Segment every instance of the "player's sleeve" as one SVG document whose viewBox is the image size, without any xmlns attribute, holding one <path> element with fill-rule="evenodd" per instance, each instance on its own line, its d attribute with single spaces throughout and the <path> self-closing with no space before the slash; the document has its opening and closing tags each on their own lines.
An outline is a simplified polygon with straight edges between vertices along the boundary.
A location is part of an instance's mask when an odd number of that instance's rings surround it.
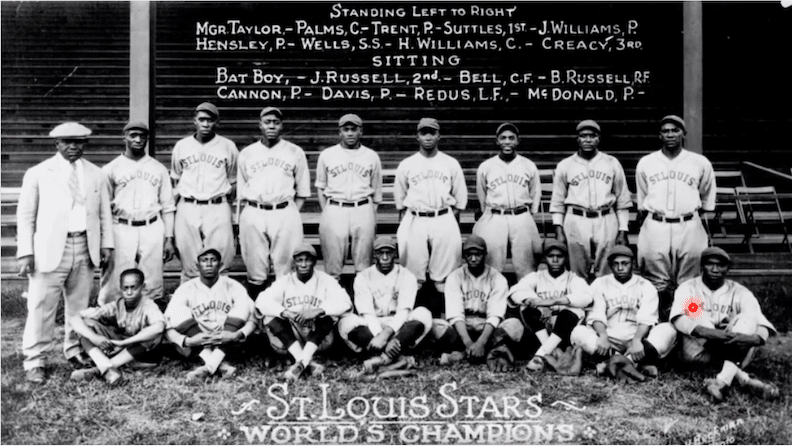
<svg viewBox="0 0 792 446">
<path fill-rule="evenodd" d="M 536 272 L 531 272 L 523 278 L 508 291 L 508 304 L 511 306 L 518 306 L 525 305 L 529 299 L 539 299 L 536 290 L 538 280 L 538 276 Z"/>
<path fill-rule="evenodd" d="M 167 323 L 164 315 L 155 303 L 152 305 L 146 305 L 144 313 L 144 322 L 146 327 L 151 326 L 157 323 L 161 322 L 164 327 Z"/>
<path fill-rule="evenodd" d="M 84 319 L 94 320 L 103 324 L 109 325 L 117 323 L 117 302 L 113 301 L 97 307 L 90 307 L 79 312 L 79 314 Z"/>
<path fill-rule="evenodd" d="M 317 162 L 316 173 L 316 179 L 314 185 L 317 189 L 325 189 L 327 186 L 327 176 L 325 163 L 324 159 L 326 155 L 328 149 L 324 149 L 320 154 Z"/>
<path fill-rule="evenodd" d="M 749 317 L 757 322 L 757 326 L 764 327 L 768 330 L 766 331 L 759 330 L 758 332 L 765 342 L 769 335 L 777 332 L 772 323 L 765 317 L 755 296 L 752 292 L 742 285 L 732 282 L 731 284 L 736 295 L 735 301 L 739 303 L 739 310 L 738 314 L 742 315 L 745 314 Z"/>
<path fill-rule="evenodd" d="M 485 166 L 483 162 L 477 169 L 476 178 L 476 192 L 477 198 L 479 202 L 479 207 L 483 213 L 486 208 L 486 175 Z"/>
<path fill-rule="evenodd" d="M 452 175 L 452 190 L 451 192 L 456 201 L 455 207 L 460 210 L 464 210 L 467 206 L 468 196 L 467 186 L 465 180 L 464 172 L 461 167 L 461 166 L 457 160 L 452 158 L 454 163 Z"/>
<path fill-rule="evenodd" d="M 450 274 L 446 279 L 445 294 L 445 300 L 446 318 L 451 325 L 458 321 L 464 321 L 465 317 L 463 301 L 462 284 L 462 279 L 458 269 Z"/>
<path fill-rule="evenodd" d="M 643 324 L 651 327 L 657 324 L 659 320 L 659 299 L 657 289 L 647 280 L 642 282 L 640 290 L 642 298 L 640 301 L 638 310 L 636 314 L 636 322 L 639 324 Z"/>
<path fill-rule="evenodd" d="M 691 317 L 687 317 L 685 313 L 685 302 L 693 296 L 702 295 L 696 291 L 696 283 L 701 278 L 693 278 L 684 282 L 675 290 L 674 297 L 669 315 L 669 319 L 679 332 L 690 336 L 692 332 L 698 325 L 697 321 Z"/>
<path fill-rule="evenodd" d="M 616 213 L 619 231 L 628 231 L 629 219 L 629 211 L 632 206 L 632 201 L 625 174 L 622 166 L 614 156 L 612 159 L 615 174 L 613 182 L 613 191 L 616 198 Z"/>
<path fill-rule="evenodd" d="M 173 343 L 179 346 L 183 346 L 186 336 L 176 331 L 176 327 L 181 323 L 193 317 L 189 305 L 189 292 L 183 284 L 174 293 L 168 305 L 164 314 L 166 322 L 166 337 Z"/>
<path fill-rule="evenodd" d="M 709 160 L 702 156 L 701 156 L 703 164 L 703 173 L 702 178 L 699 184 L 699 190 L 702 207 L 705 211 L 714 211 L 715 207 L 717 189 L 715 176 L 712 164 Z"/>
<path fill-rule="evenodd" d="M 259 316 L 267 316 L 280 317 L 281 315 L 286 309 L 283 305 L 283 301 L 286 289 L 288 285 L 288 276 L 284 276 L 273 283 L 274 284 L 262 292 L 258 295 L 255 302 L 255 307 Z"/>
<path fill-rule="evenodd" d="M 405 167 L 406 159 L 399 164 L 397 168 L 394 184 L 394 196 L 395 206 L 398 211 L 404 208 L 403 202 L 406 197 L 408 189 L 408 183 L 407 172 L 408 168 Z"/>
<path fill-rule="evenodd" d="M 172 184 L 168 176 L 167 170 L 162 166 L 161 183 L 159 190 L 159 200 L 161 207 L 161 213 L 163 214 L 175 212 L 176 208 Z"/>
<path fill-rule="evenodd" d="M 530 178 L 529 183 L 529 193 L 532 198 L 531 210 L 531 214 L 535 215 L 539 212 L 540 208 L 541 200 L 541 179 L 539 175 L 538 169 L 534 163 L 529 161 L 530 165 L 530 170 L 529 174 Z"/>
<path fill-rule="evenodd" d="M 349 312 L 352 308 L 352 304 L 348 294 L 340 285 L 337 281 L 326 275 L 325 286 L 326 297 L 324 300 L 322 308 L 327 316 L 340 316 L 345 313 Z"/>
<path fill-rule="evenodd" d="M 180 142 L 177 142 L 174 147 L 172 152 L 171 159 L 171 170 L 170 174 L 171 178 L 175 180 L 179 180 L 181 176 L 182 172 L 182 167 L 180 161 L 179 163 L 180 157 L 181 146 Z"/>
<path fill-rule="evenodd" d="M 575 274 L 570 272 L 572 275 L 568 292 L 567 297 L 569 301 L 569 306 L 577 308 L 587 308 L 592 304 L 593 300 L 591 288 L 584 279 Z"/>
<path fill-rule="evenodd" d="M 492 291 L 487 302 L 487 317 L 486 322 L 495 327 L 497 327 L 503 319 L 506 311 L 507 303 L 507 297 L 509 290 L 507 281 L 503 275 L 493 270 L 494 274 Z"/>
<path fill-rule="evenodd" d="M 606 312 L 607 306 L 604 297 L 602 288 L 604 283 L 598 279 L 591 284 L 591 290 L 593 301 L 593 306 L 589 311 L 586 318 L 586 325 L 593 325 L 594 322 L 598 321 L 607 326 L 607 321 Z"/>
<path fill-rule="evenodd" d="M 562 225 L 564 221 L 564 217 L 566 210 L 566 206 L 564 202 L 568 193 L 567 174 L 564 161 L 558 164 L 553 179 L 553 189 L 551 197 L 550 209 L 553 225 Z"/>
<path fill-rule="evenodd" d="M 369 279 L 365 271 L 356 275 L 353 284 L 355 308 L 357 312 L 365 321 L 372 334 L 376 336 L 382 329 L 381 325 L 375 313 L 374 302 L 374 298 L 369 285 Z"/>
<path fill-rule="evenodd" d="M 637 208 L 639 210 L 645 210 L 644 202 L 648 193 L 648 185 L 645 170 L 643 166 L 645 164 L 646 160 L 649 155 L 647 155 L 638 162 L 636 169 L 636 176 L 635 174 L 636 186 Z"/>
<path fill-rule="evenodd" d="M 114 249 L 115 243 L 113 224 L 113 216 L 111 208 L 112 201 L 109 180 L 105 175 L 102 175 L 100 170 L 100 207 L 99 211 L 100 227 L 100 248 L 105 248 Z"/>
<path fill-rule="evenodd" d="M 236 197 L 237 201 L 241 201 L 241 197 L 246 189 L 249 178 L 245 167 L 250 151 L 243 149 L 238 158 L 237 159 L 237 190 Z"/>
<path fill-rule="evenodd" d="M 239 153 L 239 151 L 234 142 L 228 139 L 227 144 L 227 149 L 226 172 L 230 185 L 236 184 L 237 180 L 237 164 Z"/>
<path fill-rule="evenodd" d="M 396 332 L 401 328 L 406 321 L 409 314 L 414 308 L 417 294 L 417 280 L 414 275 L 405 268 L 400 268 L 400 273 L 397 280 L 397 287 L 399 294 L 396 313 L 391 319 L 388 325 Z"/>
<path fill-rule="evenodd" d="M 374 161 L 374 168 L 371 177 L 371 186 L 374 190 L 373 201 L 377 204 L 381 203 L 383 199 L 383 186 L 382 169 L 380 157 L 372 150 Z"/>
<path fill-rule="evenodd" d="M 303 198 L 308 198 L 311 196 L 310 183 L 310 173 L 305 153 L 299 148 L 298 161 L 295 171 L 296 197 Z"/>
</svg>

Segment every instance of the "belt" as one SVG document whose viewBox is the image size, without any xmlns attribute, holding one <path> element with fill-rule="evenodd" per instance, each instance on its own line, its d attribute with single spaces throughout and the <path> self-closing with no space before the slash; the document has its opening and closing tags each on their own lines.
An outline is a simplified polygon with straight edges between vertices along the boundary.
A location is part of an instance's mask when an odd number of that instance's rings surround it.
<svg viewBox="0 0 792 446">
<path fill-rule="evenodd" d="M 67 237 L 70 238 L 85 236 L 87 233 L 87 231 L 77 231 L 75 232 L 67 232 Z"/>
<path fill-rule="evenodd" d="M 268 210 L 283 209 L 289 205 L 289 200 L 275 205 L 263 204 L 248 200 L 243 200 L 245 204 L 251 206 L 255 207 L 259 209 Z"/>
<path fill-rule="evenodd" d="M 122 224 L 130 225 L 134 227 L 144 226 L 156 222 L 159 216 L 155 215 L 148 220 L 129 220 L 121 218 L 118 218 L 118 222 Z"/>
<path fill-rule="evenodd" d="M 344 202 L 329 198 L 329 200 L 328 198 L 329 203 L 337 205 L 343 207 L 356 207 L 365 205 L 369 203 L 370 203 L 369 197 L 356 202 Z"/>
<path fill-rule="evenodd" d="M 596 218 L 610 214 L 612 212 L 612 208 L 609 208 L 597 211 L 595 210 L 582 209 L 574 207 L 570 207 L 571 212 L 575 215 L 584 216 L 588 218 Z"/>
<path fill-rule="evenodd" d="M 503 209 L 490 209 L 491 213 L 503 215 L 504 214 L 519 215 L 528 211 L 528 206 L 520 206 L 515 208 Z"/>
<path fill-rule="evenodd" d="M 656 213 L 652 213 L 651 217 L 653 220 L 662 222 L 671 223 L 678 223 L 691 220 L 694 217 L 695 213 L 691 213 L 683 215 L 680 217 L 675 217 L 671 218 L 663 216 L 662 214 Z"/>
<path fill-rule="evenodd" d="M 189 197 L 184 197 L 183 200 L 188 203 L 194 203 L 199 205 L 218 204 L 223 203 L 225 200 L 223 196 L 222 196 L 209 200 L 199 200 Z"/>
<path fill-rule="evenodd" d="M 449 212 L 450 208 L 446 208 L 439 210 L 435 211 L 423 212 L 411 210 L 409 211 L 414 215 L 422 217 L 434 217 L 443 215 Z"/>
</svg>

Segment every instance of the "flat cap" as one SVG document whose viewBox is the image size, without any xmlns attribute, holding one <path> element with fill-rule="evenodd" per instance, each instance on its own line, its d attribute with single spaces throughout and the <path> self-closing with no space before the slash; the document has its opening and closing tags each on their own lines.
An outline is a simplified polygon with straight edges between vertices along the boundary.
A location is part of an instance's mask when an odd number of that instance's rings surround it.
<svg viewBox="0 0 792 446">
<path fill-rule="evenodd" d="M 465 241 L 462 247 L 462 251 L 465 252 L 472 249 L 479 249 L 485 252 L 487 249 L 485 240 L 479 236 L 472 233 Z"/>
<path fill-rule="evenodd" d="M 702 263 L 706 258 L 711 257 L 719 257 L 726 262 L 730 264 L 731 263 L 731 259 L 729 255 L 726 251 L 721 248 L 717 247 L 708 247 L 702 251 L 701 256 Z"/>
<path fill-rule="evenodd" d="M 196 258 L 199 258 L 206 254 L 210 253 L 214 253 L 216 256 L 218 260 L 222 260 L 222 257 L 220 252 L 216 249 L 212 247 L 205 247 L 204 249 L 200 251 Z"/>
<path fill-rule="evenodd" d="M 127 123 L 123 129 L 124 133 L 130 130 L 134 129 L 143 130 L 149 133 L 149 129 L 147 124 L 141 120 L 135 120 Z"/>
<path fill-rule="evenodd" d="M 680 117 L 676 115 L 667 115 L 661 119 L 660 124 L 661 126 L 666 123 L 672 123 L 684 131 L 686 131 L 685 121 Z"/>
<path fill-rule="evenodd" d="M 436 119 L 432 118 L 421 118 L 417 126 L 417 130 L 419 131 L 425 128 L 430 128 L 439 131 L 440 127 L 438 122 Z"/>
<path fill-rule="evenodd" d="M 76 122 L 66 122 L 55 127 L 49 134 L 50 137 L 57 138 L 86 138 L 93 133 L 90 129 Z"/>
<path fill-rule="evenodd" d="M 610 262 L 614 257 L 619 256 L 626 256 L 632 258 L 636 257 L 635 256 L 632 250 L 628 246 L 622 245 L 617 245 L 612 248 L 608 255 L 607 260 Z"/>
<path fill-rule="evenodd" d="M 578 132 L 584 129 L 590 129 L 594 130 L 599 133 L 601 132 L 601 128 L 597 122 L 593 120 L 588 119 L 582 121 L 577 125 L 576 130 Z"/>
<path fill-rule="evenodd" d="M 496 132 L 496 136 L 498 136 L 504 131 L 509 130 L 519 136 L 519 131 L 515 125 L 507 122 L 502 124 L 497 128 Z"/>
<path fill-rule="evenodd" d="M 302 242 L 293 252 L 293 258 L 301 254 L 308 254 L 315 258 L 318 257 L 315 248 L 310 244 L 306 242 Z"/>
<path fill-rule="evenodd" d="M 219 118 L 219 112 L 216 106 L 213 104 L 209 102 L 203 102 L 196 107 L 195 112 L 197 113 L 201 111 L 203 111 L 209 113 L 213 115 L 217 118 Z"/>
<path fill-rule="evenodd" d="M 374 240 L 373 247 L 374 251 L 385 248 L 389 248 L 395 250 L 397 246 L 396 241 L 393 237 L 389 236 L 379 236 Z"/>
<path fill-rule="evenodd" d="M 283 119 L 283 115 L 281 111 L 277 108 L 276 107 L 268 106 L 261 111 L 260 116 L 261 117 L 271 114 L 277 115 L 279 119 Z"/>
<path fill-rule="evenodd" d="M 554 239 L 549 239 L 545 241 L 543 251 L 543 255 L 547 255 L 551 250 L 556 249 L 560 250 L 566 254 L 568 251 L 566 244 Z"/>
<path fill-rule="evenodd" d="M 362 126 L 362 119 L 358 115 L 354 114 L 346 114 L 340 118 L 338 124 L 340 128 L 347 124 L 351 124 L 355 125 L 359 127 Z"/>
</svg>

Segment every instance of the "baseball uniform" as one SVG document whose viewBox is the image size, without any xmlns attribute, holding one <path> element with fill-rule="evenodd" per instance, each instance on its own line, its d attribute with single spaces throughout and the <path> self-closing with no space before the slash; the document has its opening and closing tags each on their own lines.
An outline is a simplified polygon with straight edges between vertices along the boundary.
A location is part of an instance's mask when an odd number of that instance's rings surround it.
<svg viewBox="0 0 792 446">
<path fill-rule="evenodd" d="M 173 150 L 172 157 L 171 178 L 176 181 L 175 194 L 179 196 L 174 225 L 174 234 L 182 265 L 182 282 L 198 276 L 197 263 L 197 255 L 204 247 L 213 246 L 219 250 L 223 261 L 221 272 L 227 272 L 235 254 L 231 206 L 226 201 L 226 195 L 232 191 L 236 183 L 238 149 L 232 141 L 219 135 L 204 143 L 199 142 L 193 134 L 177 142 Z"/>
<path fill-rule="evenodd" d="M 399 225 L 397 232 L 400 259 L 410 272 L 422 283 L 425 279 L 428 267 L 430 279 L 441 284 L 446 281 L 446 277 L 461 264 L 461 233 L 451 207 L 464 210 L 467 204 L 467 190 L 463 171 L 458 161 L 445 153 L 438 151 L 435 156 L 428 158 L 419 152 L 414 154 L 400 162 L 396 173 L 394 193 L 396 208 L 407 210 Z"/>
<path fill-rule="evenodd" d="M 163 297 L 163 241 L 166 236 L 173 237 L 172 233 L 166 234 L 164 215 L 175 212 L 176 207 L 168 171 L 164 165 L 148 155 L 136 161 L 124 155 L 121 155 L 102 168 L 107 178 L 108 193 L 111 198 L 115 244 L 114 261 L 112 266 L 103 272 L 98 301 L 103 304 L 115 301 L 120 294 L 119 279 L 121 272 L 131 268 L 138 268 L 144 273 L 146 280 L 144 296 L 153 301 Z"/>
<path fill-rule="evenodd" d="M 474 225 L 472 232 L 485 240 L 488 248 L 486 263 L 502 273 L 506 261 L 507 247 L 511 245 L 512 258 L 516 275 L 519 279 L 535 270 L 535 256 L 541 249 L 541 239 L 532 215 L 538 212 L 541 198 L 540 182 L 536 165 L 524 156 L 518 155 L 507 163 L 497 155 L 485 161 L 477 168 L 476 189 L 479 202 L 484 204 L 484 213 Z"/>
<path fill-rule="evenodd" d="M 300 147 L 281 138 L 274 146 L 268 147 L 258 141 L 244 148 L 240 154 L 238 162 L 238 198 L 244 207 L 239 219 L 240 242 L 242 254 L 247 270 L 248 280 L 251 284 L 260 285 L 267 280 L 271 264 L 277 279 L 290 273 L 292 266 L 292 254 L 302 241 L 303 237 L 302 221 L 294 198 L 310 198 L 310 175 L 305 154 Z"/>
<path fill-rule="evenodd" d="M 571 271 L 586 279 L 593 273 L 597 278 L 610 272 L 607 262 L 606 255 L 614 245 L 618 231 L 628 231 L 629 211 L 632 203 L 623 168 L 616 158 L 600 151 L 591 160 L 587 160 L 576 153 L 562 160 L 555 169 L 550 210 L 554 225 L 563 225 L 568 247 L 570 267 Z"/>
<path fill-rule="evenodd" d="M 357 273 L 371 266 L 372 261 L 371 255 L 376 226 L 375 204 L 382 202 L 382 183 L 380 158 L 372 149 L 361 145 L 358 149 L 347 149 L 338 144 L 321 151 L 317 165 L 315 186 L 326 198 L 319 226 L 319 232 L 325 271 L 336 279 L 340 277 L 351 243 L 352 258 Z"/>
</svg>

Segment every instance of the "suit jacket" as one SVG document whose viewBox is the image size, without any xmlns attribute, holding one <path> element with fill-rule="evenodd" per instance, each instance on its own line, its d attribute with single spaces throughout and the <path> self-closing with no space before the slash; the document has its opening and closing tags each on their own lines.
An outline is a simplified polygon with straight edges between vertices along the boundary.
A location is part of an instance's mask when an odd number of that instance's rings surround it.
<svg viewBox="0 0 792 446">
<path fill-rule="evenodd" d="M 52 272 L 60 263 L 64 252 L 68 229 L 67 224 L 72 202 L 68 181 L 68 173 L 58 168 L 58 154 L 29 169 L 25 174 L 17 208 L 17 231 L 18 241 L 17 258 L 34 254 L 36 272 Z M 107 179 L 98 166 L 84 159 L 83 172 L 87 237 L 90 259 L 95 266 L 100 264 L 100 248 L 114 248 L 110 200 L 105 183 Z"/>
</svg>

